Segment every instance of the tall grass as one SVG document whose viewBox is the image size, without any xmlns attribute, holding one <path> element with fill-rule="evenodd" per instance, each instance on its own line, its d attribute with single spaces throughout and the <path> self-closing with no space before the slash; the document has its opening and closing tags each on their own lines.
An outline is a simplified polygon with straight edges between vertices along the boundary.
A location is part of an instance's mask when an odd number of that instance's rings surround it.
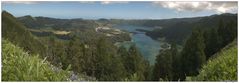
<svg viewBox="0 0 239 83">
<path fill-rule="evenodd" d="M 3 39 L 2 42 L 2 81 L 67 81 L 67 80 L 69 77 L 70 73 L 66 70 L 57 69 L 55 68 L 50 64 L 46 61 L 39 58 L 38 55 L 30 55 L 26 52 L 22 51 L 24 50 L 14 45 L 8 41 Z"/>
</svg>

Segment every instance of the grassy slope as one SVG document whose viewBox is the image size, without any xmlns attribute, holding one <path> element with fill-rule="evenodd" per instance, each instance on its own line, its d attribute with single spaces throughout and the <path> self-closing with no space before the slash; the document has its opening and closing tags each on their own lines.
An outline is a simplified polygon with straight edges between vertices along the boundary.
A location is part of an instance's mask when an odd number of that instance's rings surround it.
<svg viewBox="0 0 239 83">
<path fill-rule="evenodd" d="M 223 49 L 213 57 L 207 62 L 200 71 L 200 73 L 196 78 L 195 80 L 204 81 L 237 81 L 237 42 L 236 40 L 234 41 Z"/>
<path fill-rule="evenodd" d="M 57 69 L 55 68 L 46 61 L 41 59 L 36 55 L 31 56 L 26 52 L 22 51 L 24 50 L 14 45 L 8 41 L 3 39 L 2 44 L 2 81 L 67 81 L 67 79 L 69 76 L 69 75 L 68 71 L 60 70 L 62 69 Z"/>
</svg>

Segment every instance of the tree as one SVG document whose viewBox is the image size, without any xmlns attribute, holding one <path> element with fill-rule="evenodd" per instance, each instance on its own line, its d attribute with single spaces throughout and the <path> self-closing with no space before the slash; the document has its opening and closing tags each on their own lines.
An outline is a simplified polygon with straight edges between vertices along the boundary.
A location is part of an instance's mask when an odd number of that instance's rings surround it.
<svg viewBox="0 0 239 83">
<path fill-rule="evenodd" d="M 127 68 L 126 68 L 129 72 L 131 75 L 136 74 L 139 79 L 137 80 L 145 80 L 145 73 L 146 71 L 147 73 L 146 68 L 150 67 L 147 65 L 147 61 L 145 60 L 144 59 L 141 54 L 139 50 L 137 48 L 135 44 L 133 44 L 129 49 L 128 53 L 129 53 Z"/>
<path fill-rule="evenodd" d="M 202 65 L 206 60 L 205 54 L 204 51 L 205 47 L 204 40 L 202 33 L 203 32 L 199 29 L 194 29 L 192 32 L 191 36 L 188 38 L 181 53 L 182 55 L 181 62 L 182 60 L 182 68 L 185 75 L 190 76 L 196 75 L 198 74 L 198 70 L 200 69 Z"/>
<path fill-rule="evenodd" d="M 57 53 L 57 49 L 56 51 L 57 47 L 57 43 L 56 45 L 57 40 L 56 40 L 55 36 L 52 35 L 48 37 L 47 44 L 48 47 L 47 48 L 48 52 L 47 53 L 48 58 L 46 58 L 50 61 L 51 61 L 52 64 L 60 66 L 59 65 L 58 63 L 60 63 L 56 61 L 58 61 Z"/>
<path fill-rule="evenodd" d="M 228 22 L 230 23 L 226 23 L 222 20 L 220 20 L 219 23 L 218 32 L 219 38 L 221 42 L 220 48 L 222 48 L 228 44 L 229 43 L 233 41 L 237 36 L 237 24 L 233 21 Z"/>
<path fill-rule="evenodd" d="M 182 57 L 181 56 L 179 52 L 178 53 L 177 45 L 174 43 L 172 43 L 171 46 L 171 50 L 170 51 L 172 52 L 170 52 L 172 55 L 172 73 L 173 73 L 172 77 L 172 81 L 178 81 L 186 79 L 185 78 L 185 77 L 182 72 L 181 61 L 180 61 Z"/>
<path fill-rule="evenodd" d="M 211 28 L 209 31 L 205 31 L 204 34 L 205 50 L 204 49 L 206 57 L 207 60 L 220 49 L 221 40 L 220 42 L 219 38 L 220 40 L 217 30 L 215 28 Z"/>
<path fill-rule="evenodd" d="M 101 37 L 97 40 L 98 42 L 97 41 L 96 46 L 95 59 L 96 61 L 94 69 L 96 70 L 92 70 L 95 71 L 94 76 L 99 80 L 109 81 L 118 80 L 123 80 L 124 76 L 124 67 L 120 60 L 120 59 L 117 55 L 116 49 L 115 48 L 112 43 L 113 42 L 108 41 L 106 38 L 102 37 Z"/>
<path fill-rule="evenodd" d="M 81 47 L 80 46 L 81 44 L 76 36 L 72 38 L 69 42 L 66 49 L 67 58 L 66 56 L 67 60 L 67 61 L 63 63 L 65 64 L 64 68 L 68 66 L 70 63 L 72 66 L 72 70 L 77 72 L 81 72 L 82 69 L 80 64 L 82 63 L 84 59 L 82 58 L 83 54 L 81 51 Z"/>
<path fill-rule="evenodd" d="M 164 80 L 177 81 L 184 78 L 180 77 L 182 76 L 181 69 L 180 58 L 181 58 L 179 54 L 175 43 L 172 43 L 170 48 L 168 49 L 164 49 L 160 50 L 160 54 L 158 56 L 157 54 L 156 62 L 154 66 L 153 75 L 153 80 L 157 81 L 160 80 Z"/>
<path fill-rule="evenodd" d="M 14 44 L 19 46 L 23 48 L 24 50 L 29 52 L 31 54 L 40 54 L 41 56 L 39 57 L 44 58 L 45 58 L 47 54 L 46 55 L 47 51 L 45 45 L 45 44 L 40 41 L 39 42 L 40 38 L 38 38 L 32 35 L 30 31 L 26 29 L 28 28 L 26 27 L 22 24 L 23 23 L 18 22 L 17 18 L 16 18 L 12 15 L 6 11 L 2 11 L 2 37 L 9 40 L 10 41 Z"/>
<path fill-rule="evenodd" d="M 161 54 L 157 55 L 156 59 L 157 63 L 156 61 L 154 68 L 153 72 L 154 71 L 153 75 L 153 79 L 154 81 L 158 81 L 162 79 L 163 80 L 171 80 L 172 78 L 172 54 L 169 52 L 171 52 L 170 49 L 162 49 L 161 51 L 160 49 L 160 53 Z"/>
<path fill-rule="evenodd" d="M 227 34 L 226 32 L 227 35 L 228 40 L 227 38 L 227 44 L 232 42 L 237 36 L 237 23 L 235 23 L 232 19 L 230 22 L 226 24 L 226 25 Z"/>
<path fill-rule="evenodd" d="M 133 46 L 132 44 L 128 50 L 123 46 L 119 47 L 118 51 L 118 55 L 119 54 L 121 58 L 121 63 L 122 61 L 124 69 L 125 71 L 125 76 L 127 77 L 123 80 L 132 81 L 136 81 L 149 80 L 149 75 L 150 71 L 149 62 L 145 60 L 142 56 L 140 52 L 137 48 L 135 44 L 133 44 Z"/>
<path fill-rule="evenodd" d="M 122 60 L 126 59 L 127 56 L 129 56 L 128 53 L 127 49 L 123 46 L 121 46 L 118 48 L 117 55 L 118 53 L 120 57 L 121 55 Z"/>
<path fill-rule="evenodd" d="M 127 64 L 128 60 L 127 62 L 129 55 L 129 54 L 127 50 L 124 46 L 120 46 L 118 49 L 117 53 L 119 56 L 117 57 L 119 57 L 121 62 L 123 66 L 123 71 L 125 71 L 121 73 L 123 73 L 125 78 L 127 78 L 127 76 L 130 76 L 130 73 L 128 73 L 126 67 L 127 69 L 128 62 Z"/>
</svg>

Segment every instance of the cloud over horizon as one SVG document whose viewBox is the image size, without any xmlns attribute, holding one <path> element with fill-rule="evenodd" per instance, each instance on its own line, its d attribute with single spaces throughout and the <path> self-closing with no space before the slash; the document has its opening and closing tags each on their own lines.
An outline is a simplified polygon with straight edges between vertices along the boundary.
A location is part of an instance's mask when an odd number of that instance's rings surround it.
<svg viewBox="0 0 239 83">
<path fill-rule="evenodd" d="M 213 11 L 217 13 L 237 13 L 238 7 L 238 2 L 236 1 L 198 1 L 200 2 L 194 1 L 183 1 L 185 2 L 179 1 L 148 1 L 154 5 L 169 9 L 174 10 L 176 10 L 176 12 L 181 12 L 185 11 L 194 12 L 209 11 Z M 79 1 L 80 2 L 78 3 L 87 4 L 92 4 L 99 3 L 103 5 L 116 4 L 126 4 L 131 2 L 129 1 Z M 47 3 L 66 3 L 63 1 L 64 2 L 58 1 L 48 1 L 50 2 L 42 1 L 4 1 L 1 3 L 12 4 L 37 4 L 46 2 Z M 133 2 L 138 2 L 136 1 L 130 1 Z M 74 2 L 78 2 L 78 1 L 74 1 Z"/>
<path fill-rule="evenodd" d="M 199 12 L 202 11 L 206 10 L 210 10 L 214 11 L 218 13 L 224 13 L 233 12 L 237 12 L 237 7 L 238 9 L 237 2 L 233 1 L 235 2 L 221 2 L 223 1 L 219 2 L 221 1 L 213 2 L 183 2 L 167 1 L 159 1 L 157 2 L 153 2 L 154 5 L 158 5 L 163 7 L 166 8 L 173 9 L 180 12 L 183 11 Z"/>
</svg>

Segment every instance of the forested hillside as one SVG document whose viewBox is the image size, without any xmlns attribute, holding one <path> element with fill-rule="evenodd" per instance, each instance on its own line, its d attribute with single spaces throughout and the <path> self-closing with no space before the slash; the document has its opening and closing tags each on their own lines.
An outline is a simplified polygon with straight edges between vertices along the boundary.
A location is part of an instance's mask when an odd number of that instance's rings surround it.
<svg viewBox="0 0 239 83">
<path fill-rule="evenodd" d="M 237 68 L 237 64 L 236 64 L 238 60 L 237 61 L 238 56 L 237 51 L 237 40 L 235 40 L 230 44 L 228 45 L 219 52 L 214 55 L 202 68 L 199 73 L 199 75 L 193 80 L 208 81 L 237 81 L 237 72 L 238 72 Z"/>
<path fill-rule="evenodd" d="M 25 26 L 26 26 L 29 31 L 34 35 L 38 37 L 47 37 L 53 35 L 58 38 L 64 40 L 69 40 L 73 38 L 75 34 L 76 35 L 78 36 L 84 41 L 85 39 L 89 39 L 92 37 L 90 36 L 99 35 L 106 35 L 107 39 L 111 40 L 109 41 L 116 43 L 114 42 L 130 41 L 131 39 L 128 32 L 120 31 L 122 30 L 112 28 L 112 25 L 108 23 L 110 22 L 100 20 L 96 20 L 78 19 L 61 19 L 46 17 L 33 17 L 29 15 L 25 16 L 16 18 L 20 22 Z"/>
<path fill-rule="evenodd" d="M 236 25 L 237 21 L 237 14 L 227 14 L 227 13 L 225 14 L 215 15 L 203 17 L 189 18 L 168 19 L 166 20 L 156 20 L 146 21 L 148 22 L 144 23 L 146 27 L 147 26 L 151 25 L 151 27 L 159 26 L 163 28 L 152 30 L 154 31 L 149 31 L 145 34 L 147 35 L 154 39 L 160 38 L 164 38 L 169 42 L 173 42 L 181 44 L 185 43 L 184 42 L 184 41 L 188 36 L 192 32 L 193 28 L 198 28 L 206 30 L 213 28 L 216 28 L 222 23 L 225 24 L 232 23 L 229 25 L 234 26 L 238 26 Z M 220 21 L 224 21 L 223 22 L 220 23 Z"/>
<path fill-rule="evenodd" d="M 219 14 L 208 16 L 201 17 L 183 18 L 175 18 L 171 19 L 153 20 L 145 19 L 139 20 L 135 20 L 115 19 L 103 19 L 95 20 L 75 19 L 60 19 L 44 17 L 34 17 L 30 16 L 18 17 L 17 19 L 29 28 L 36 29 L 42 29 L 40 28 L 59 30 L 65 30 L 69 31 L 70 30 L 74 30 L 77 28 L 86 31 L 84 30 L 95 29 L 92 27 L 98 27 L 96 26 L 102 25 L 113 24 L 111 25 L 120 24 L 132 25 L 141 26 L 145 26 L 150 28 L 154 28 L 154 30 L 152 31 L 144 31 L 147 35 L 156 40 L 159 38 L 164 38 L 168 42 L 174 42 L 178 44 L 183 44 L 185 39 L 189 36 L 193 29 L 194 28 L 199 28 L 206 30 L 218 27 L 220 20 L 221 22 L 222 20 L 225 25 L 229 23 L 231 23 L 232 26 L 236 26 L 237 20 L 237 14 L 234 14 L 227 13 L 223 14 Z"/>
<path fill-rule="evenodd" d="M 46 49 L 45 45 L 38 40 L 38 38 L 34 37 L 26 28 L 26 27 L 16 20 L 16 18 L 7 12 L 5 11 L 3 11 L 2 14 L 2 37 L 6 39 L 7 39 L 14 44 L 19 46 L 23 48 L 24 50 L 29 52 L 31 53 L 43 55 L 46 55 Z"/>
<path fill-rule="evenodd" d="M 149 66 L 148 61 L 145 60 L 139 52 L 135 45 L 130 46 L 130 49 L 125 49 L 124 47 L 120 48 L 114 46 L 112 41 L 107 38 L 104 34 L 92 32 L 90 33 L 83 33 L 73 34 L 71 39 L 66 41 L 65 40 L 61 40 L 52 35 L 42 38 L 37 37 L 33 36 L 27 28 L 15 19 L 16 18 L 4 10 L 2 13 L 2 20 L 3 38 L 22 48 L 26 51 L 30 52 L 30 55 L 24 56 L 28 59 L 24 62 L 28 62 L 31 57 L 36 57 L 36 55 L 39 55 L 41 59 L 47 60 L 50 64 L 63 70 L 67 70 L 68 66 L 71 65 L 71 69 L 68 71 L 73 71 L 74 75 L 85 75 L 100 81 L 111 81 L 115 80 L 120 81 L 131 81 L 141 80 L 141 81 L 149 79 L 149 72 L 148 70 Z M 10 80 L 15 81 L 20 80 L 18 81 L 37 80 L 35 77 L 26 79 L 27 78 L 19 79 L 8 79 L 8 76 L 4 73 L 2 77 L 7 77 L 4 81 Z M 49 80 L 46 78 L 51 78 L 51 76 L 58 77 L 53 74 L 49 75 L 47 73 L 43 73 L 42 76 L 45 80 Z M 3 63 L 9 63 L 14 60 L 14 62 L 16 58 L 9 58 Z M 61 79 L 48 79 L 51 81 L 60 81 Z M 20 66 L 19 68 L 13 68 L 12 71 L 19 71 Z M 17 55 L 13 52 L 12 56 L 20 56 L 24 54 Z M 28 65 L 22 64 L 18 66 L 24 65 L 27 69 L 27 67 L 32 68 Z M 26 74 L 26 77 L 30 77 L 30 74 Z M 3 55 L 8 52 L 3 51 Z M 13 65 L 17 65 L 16 63 L 12 63 Z M 6 68 L 3 70 L 7 72 Z M 19 75 L 25 75 L 24 73 Z M 22 76 L 16 76 L 20 78 Z M 40 77 L 39 80 L 43 80 Z M 62 78 L 67 79 L 63 77 Z"/>
<path fill-rule="evenodd" d="M 162 20 L 159 24 L 157 20 L 146 21 L 148 20 L 119 20 L 113 19 L 109 20 L 105 19 L 94 20 L 72 19 L 56 19 L 44 17 L 34 17 L 28 16 L 16 18 L 8 12 L 4 11 L 2 13 L 2 29 L 3 41 L 2 52 L 3 60 L 2 75 L 3 81 L 71 81 L 70 76 L 77 80 L 81 75 L 90 79 L 82 81 L 190 81 L 194 80 L 211 81 L 235 81 L 237 77 L 237 43 L 237 23 L 236 19 L 237 15 L 231 14 L 213 15 L 215 16 L 178 19 Z M 122 42 L 131 40 L 128 32 L 124 32 L 117 29 L 113 29 L 111 25 L 115 23 L 126 23 L 143 26 L 160 26 L 162 21 L 164 26 L 169 26 L 161 29 L 150 31 L 146 31 L 147 33 L 152 32 L 157 35 L 156 39 L 160 36 L 165 37 L 169 45 L 162 49 L 160 49 L 155 59 L 156 61 L 154 64 L 150 65 L 148 60 L 143 57 L 138 47 L 134 42 L 126 47 L 125 45 L 119 46 L 115 45 L 116 42 Z M 59 35 L 67 34 L 67 39 L 65 39 L 57 36 Z M 40 32 L 42 36 L 34 34 L 34 32 Z M 178 39 L 182 43 L 178 44 Z M 148 25 L 147 22 L 151 22 Z M 180 36 L 179 38 L 173 38 Z M 70 70 L 73 73 L 69 73 Z"/>
<path fill-rule="evenodd" d="M 23 23 L 26 27 L 34 29 L 49 28 L 51 28 L 55 30 L 70 30 L 76 28 L 86 29 L 90 28 L 92 29 L 98 25 L 94 20 L 79 19 L 59 19 L 55 18 L 41 17 L 33 17 L 29 15 L 28 16 L 18 17 L 17 20 Z"/>
<path fill-rule="evenodd" d="M 237 20 L 237 14 L 226 13 L 222 14 L 217 14 L 209 16 L 196 17 L 186 18 L 181 18 L 163 19 L 147 19 L 135 20 L 117 19 L 110 19 L 104 22 L 107 22 L 113 24 L 135 25 L 138 26 L 145 26 L 149 28 L 154 28 L 154 30 L 150 31 L 142 31 L 147 33 L 145 34 L 156 40 L 159 38 L 166 38 L 164 39 L 168 42 L 173 42 L 179 44 L 183 44 L 185 39 L 189 36 L 193 29 L 194 28 L 198 27 L 199 28 L 207 30 L 213 28 L 217 28 L 220 23 L 218 22 L 223 21 L 224 24 L 232 23 L 233 26 L 236 26 Z"/>
<path fill-rule="evenodd" d="M 156 59 L 156 62 L 154 66 L 155 66 L 153 72 L 153 80 L 161 80 L 165 81 L 170 80 L 168 81 L 186 80 L 186 77 L 193 77 L 198 75 L 199 73 L 199 77 L 201 80 L 208 81 L 213 80 L 224 81 L 226 80 L 231 81 L 235 81 L 235 75 L 237 74 L 237 70 L 235 67 L 237 59 L 237 58 L 227 61 L 229 59 L 219 59 L 211 62 L 211 58 L 215 57 L 214 53 L 219 55 L 218 56 L 218 57 L 222 57 L 227 56 L 225 57 L 231 58 L 237 54 L 237 48 L 233 48 L 238 46 L 236 45 L 238 44 L 232 44 L 231 52 L 230 54 L 228 50 L 222 50 L 223 48 L 229 44 L 234 41 L 235 39 L 234 43 L 238 41 L 235 40 L 237 37 L 237 27 L 230 24 L 230 23 L 226 25 L 225 27 L 223 23 L 220 23 L 218 28 L 212 28 L 209 30 L 205 30 L 198 28 L 194 29 L 191 34 L 186 40 L 182 50 L 180 51 L 179 52 L 177 45 L 176 47 L 175 43 L 171 44 L 171 48 L 167 49 L 160 50 L 160 52 Z M 223 76 L 226 74 L 220 74 L 223 72 L 232 74 L 229 78 Z M 201 67 L 204 65 L 208 65 L 210 67 Z M 218 54 L 221 51 L 223 53 L 225 52 L 226 54 Z M 216 70 L 220 71 L 222 72 L 218 73 L 217 74 Z M 225 64 L 231 64 L 229 65 L 225 66 Z M 234 68 L 232 69 L 226 69 L 228 68 Z M 209 77 L 207 78 L 207 73 Z M 210 71 L 205 71 L 205 70 L 209 70 Z M 233 62 L 234 65 L 232 65 Z M 220 61 L 222 62 L 217 62 Z M 203 68 L 202 70 L 200 69 Z M 205 77 L 203 76 L 206 75 Z"/>
</svg>

